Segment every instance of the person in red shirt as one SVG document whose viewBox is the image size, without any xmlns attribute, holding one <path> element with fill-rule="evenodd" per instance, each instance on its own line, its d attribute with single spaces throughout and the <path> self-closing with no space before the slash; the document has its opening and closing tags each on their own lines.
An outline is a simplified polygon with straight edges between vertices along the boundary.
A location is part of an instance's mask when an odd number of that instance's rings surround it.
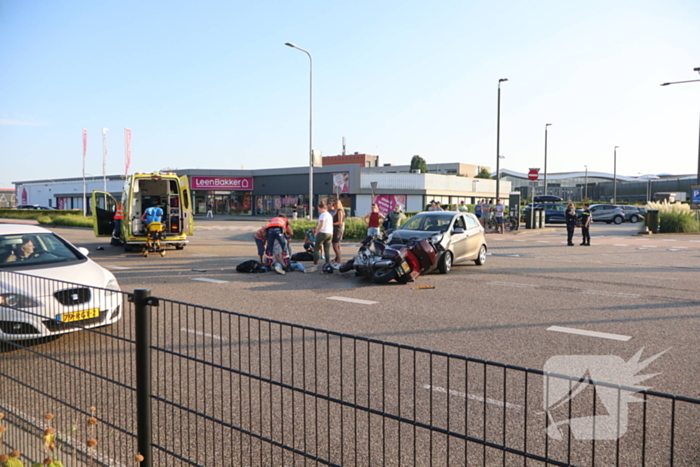
<svg viewBox="0 0 700 467">
<path fill-rule="evenodd" d="M 289 268 L 290 262 L 287 252 L 287 241 L 284 235 L 292 236 L 293 232 L 288 220 L 284 214 L 281 214 L 271 220 L 265 228 L 267 235 L 266 257 L 267 259 L 266 263 L 268 267 L 273 266 L 274 262 L 273 254 L 275 241 L 277 241 L 281 247 L 285 268 Z"/>
<path fill-rule="evenodd" d="M 379 227 L 381 223 L 385 218 L 385 216 L 379 212 L 377 205 L 373 203 L 371 208 L 371 212 L 364 217 L 364 221 L 367 223 L 368 227 L 367 236 L 374 236 L 378 235 L 380 231 Z"/>
</svg>

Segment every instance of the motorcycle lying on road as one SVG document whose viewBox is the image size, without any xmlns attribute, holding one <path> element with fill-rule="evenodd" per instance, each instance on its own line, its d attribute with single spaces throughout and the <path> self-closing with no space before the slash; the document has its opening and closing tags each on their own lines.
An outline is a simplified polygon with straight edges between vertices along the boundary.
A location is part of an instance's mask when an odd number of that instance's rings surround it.
<svg viewBox="0 0 700 467">
<path fill-rule="evenodd" d="M 387 236 L 383 233 L 376 236 L 368 236 L 363 240 L 357 253 L 354 258 L 339 266 L 338 271 L 342 273 L 352 271 L 354 268 L 356 276 L 364 276 L 372 279 L 375 269 L 375 263 L 380 260 L 387 246 Z"/>
<path fill-rule="evenodd" d="M 372 280 L 378 284 L 384 284 L 394 280 L 403 284 L 414 281 L 420 275 L 430 273 L 438 267 L 438 262 L 441 246 L 437 239 L 433 237 L 423 239 L 417 238 L 411 239 L 406 243 L 387 246 L 384 250 L 381 259 L 374 262 Z"/>
</svg>

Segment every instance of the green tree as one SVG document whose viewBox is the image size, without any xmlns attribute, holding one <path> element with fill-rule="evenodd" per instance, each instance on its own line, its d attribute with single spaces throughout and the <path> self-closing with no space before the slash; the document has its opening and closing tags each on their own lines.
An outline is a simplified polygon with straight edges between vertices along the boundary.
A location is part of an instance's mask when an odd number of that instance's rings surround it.
<svg viewBox="0 0 700 467">
<path fill-rule="evenodd" d="M 425 160 L 420 156 L 418 155 L 414 155 L 411 161 L 410 167 L 411 173 L 415 170 L 420 170 L 420 173 L 427 173 L 428 171 L 427 164 Z"/>
<path fill-rule="evenodd" d="M 492 177 L 490 173 L 487 168 L 482 168 L 479 173 L 475 176 L 475 178 L 486 179 L 492 179 Z"/>
</svg>

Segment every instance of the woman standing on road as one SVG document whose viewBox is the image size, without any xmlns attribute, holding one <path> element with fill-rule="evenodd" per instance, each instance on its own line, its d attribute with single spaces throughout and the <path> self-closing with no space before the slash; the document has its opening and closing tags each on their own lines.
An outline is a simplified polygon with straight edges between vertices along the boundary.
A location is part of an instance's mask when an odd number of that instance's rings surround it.
<svg viewBox="0 0 700 467">
<path fill-rule="evenodd" d="M 344 231 L 345 212 L 341 201 L 338 199 L 332 203 L 332 207 L 336 210 L 333 216 L 333 228 L 332 243 L 335 254 L 334 262 L 337 264 L 341 264 L 341 247 L 340 243 L 342 239 Z"/>
<path fill-rule="evenodd" d="M 308 272 L 312 272 L 316 270 L 316 266 L 318 262 L 321 251 L 323 251 L 325 264 L 330 264 L 330 254 L 331 240 L 333 233 L 333 219 L 330 213 L 328 213 L 326 204 L 323 201 L 318 204 L 319 217 L 317 226 L 314 228 L 314 232 L 316 239 L 314 250 L 314 266 L 307 269 Z"/>
</svg>

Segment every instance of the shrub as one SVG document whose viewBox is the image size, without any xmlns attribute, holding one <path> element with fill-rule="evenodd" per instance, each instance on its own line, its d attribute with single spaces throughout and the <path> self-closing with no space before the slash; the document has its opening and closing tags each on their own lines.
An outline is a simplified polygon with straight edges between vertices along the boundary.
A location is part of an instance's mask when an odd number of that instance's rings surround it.
<svg viewBox="0 0 700 467">
<path fill-rule="evenodd" d="M 662 202 L 649 202 L 646 206 L 647 210 L 659 210 L 659 233 L 687 233 L 700 231 L 700 227 L 697 218 L 696 213 L 691 210 L 689 204 L 674 203 L 672 204 L 666 201 Z"/>
</svg>

